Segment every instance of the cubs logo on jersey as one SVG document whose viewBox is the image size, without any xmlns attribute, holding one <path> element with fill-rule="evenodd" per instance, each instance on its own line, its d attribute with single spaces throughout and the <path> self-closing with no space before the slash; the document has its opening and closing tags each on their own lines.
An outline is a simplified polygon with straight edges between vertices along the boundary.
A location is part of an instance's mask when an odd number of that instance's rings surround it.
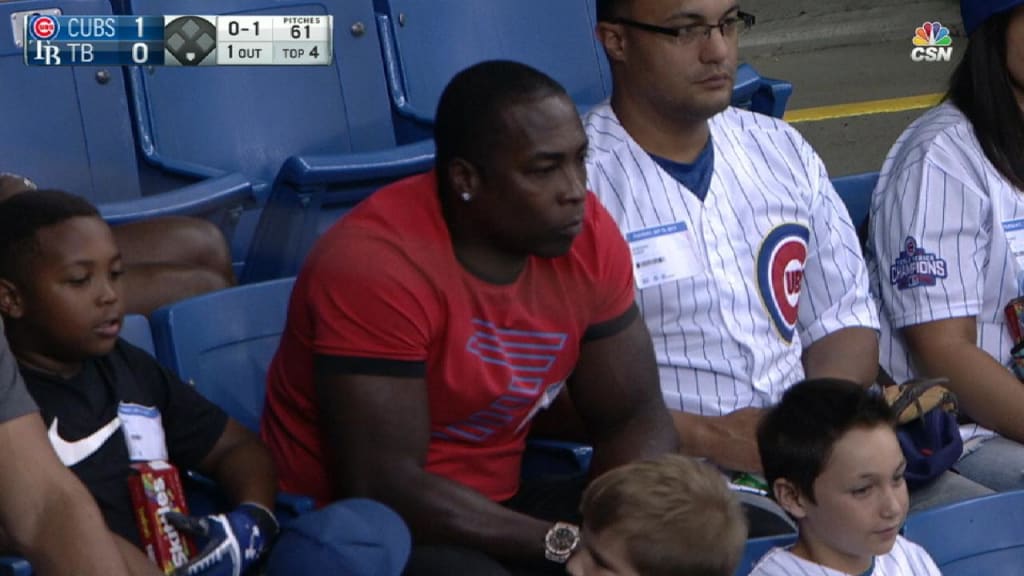
<svg viewBox="0 0 1024 576">
<path fill-rule="evenodd" d="M 757 276 L 758 288 L 764 305 L 780 337 L 787 343 L 792 343 L 794 333 L 798 317 L 798 307 L 808 249 L 809 230 L 806 226 L 794 223 L 787 223 L 774 228 L 763 240 L 757 259 Z"/>
</svg>

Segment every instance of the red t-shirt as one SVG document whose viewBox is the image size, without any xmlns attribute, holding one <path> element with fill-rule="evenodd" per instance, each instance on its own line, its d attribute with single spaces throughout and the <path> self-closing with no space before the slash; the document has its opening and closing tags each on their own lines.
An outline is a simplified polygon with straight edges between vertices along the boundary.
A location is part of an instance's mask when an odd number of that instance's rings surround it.
<svg viewBox="0 0 1024 576">
<path fill-rule="evenodd" d="M 397 375 L 419 366 L 425 375 L 432 427 L 425 470 L 469 486 L 497 502 L 512 497 L 518 489 L 520 466 L 530 419 L 572 373 L 587 330 L 630 314 L 634 296 L 630 252 L 615 223 L 592 194 L 587 195 L 584 226 L 568 254 L 555 258 L 531 257 L 513 284 L 492 285 L 470 274 L 457 262 L 441 209 L 434 172 L 407 178 L 376 192 L 323 235 L 306 260 L 292 292 L 286 328 L 269 372 L 266 408 L 262 420 L 262 436 L 276 460 L 282 490 L 311 495 L 323 504 L 334 499 L 324 464 L 329 454 L 318 428 L 321 422 L 313 378 L 314 356 L 373 361 L 374 371 L 392 361 Z"/>
</svg>

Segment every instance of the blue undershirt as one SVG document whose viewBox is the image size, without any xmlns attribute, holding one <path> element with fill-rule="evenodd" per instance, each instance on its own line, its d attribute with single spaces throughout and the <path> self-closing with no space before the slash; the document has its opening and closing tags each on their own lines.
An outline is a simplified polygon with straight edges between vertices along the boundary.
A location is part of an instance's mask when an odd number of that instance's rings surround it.
<svg viewBox="0 0 1024 576">
<path fill-rule="evenodd" d="M 648 155 L 674 179 L 689 190 L 702 201 L 706 198 L 710 185 L 714 162 L 714 149 L 709 135 L 707 143 L 693 163 L 680 163 L 652 154 Z"/>
</svg>

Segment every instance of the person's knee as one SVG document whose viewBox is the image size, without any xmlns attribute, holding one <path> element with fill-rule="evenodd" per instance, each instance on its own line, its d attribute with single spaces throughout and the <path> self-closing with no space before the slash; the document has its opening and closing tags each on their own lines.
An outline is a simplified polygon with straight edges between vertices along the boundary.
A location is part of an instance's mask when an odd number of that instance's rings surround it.
<svg viewBox="0 0 1024 576">
<path fill-rule="evenodd" d="M 224 276 L 230 274 L 232 261 L 229 247 L 225 237 L 219 228 L 209 221 L 195 218 L 182 218 L 186 221 L 181 224 L 176 240 L 180 242 L 186 257 L 186 264 L 191 264 L 206 270 L 212 271 Z M 224 278 L 229 281 L 233 278 Z"/>
<path fill-rule="evenodd" d="M 946 471 L 928 484 L 910 490 L 910 512 L 917 512 L 966 500 L 994 493 L 994 491 L 982 485 L 967 477 L 952 471 Z"/>
<path fill-rule="evenodd" d="M 213 272 L 223 277 L 228 283 L 233 283 L 231 254 L 227 241 L 220 229 L 210 221 L 198 218 L 179 216 L 156 219 L 147 223 L 151 228 L 147 231 L 148 235 L 158 235 L 161 246 L 161 255 L 155 260 Z"/>
<path fill-rule="evenodd" d="M 184 277 L 179 285 L 182 292 L 182 298 L 186 298 L 220 290 L 231 287 L 234 283 L 219 272 L 209 269 L 204 268 L 191 270 L 185 273 Z"/>
<path fill-rule="evenodd" d="M 975 450 L 966 453 L 953 468 L 965 477 L 996 492 L 1000 492 L 1024 489 L 1024 445 L 1009 439 L 997 436 L 983 441 Z"/>
<path fill-rule="evenodd" d="M 197 269 L 184 265 L 158 264 L 137 264 L 133 266 L 127 266 L 123 286 L 123 295 L 126 313 L 147 315 L 159 308 L 185 299 L 228 288 L 232 285 L 220 274 L 202 269 Z"/>
<path fill-rule="evenodd" d="M 203 219 L 180 216 L 172 216 L 130 223 L 114 227 L 113 231 L 128 266 L 155 265 L 178 269 L 205 270 L 219 275 L 227 285 L 234 284 L 230 249 L 224 236 L 216 225 Z"/>
</svg>

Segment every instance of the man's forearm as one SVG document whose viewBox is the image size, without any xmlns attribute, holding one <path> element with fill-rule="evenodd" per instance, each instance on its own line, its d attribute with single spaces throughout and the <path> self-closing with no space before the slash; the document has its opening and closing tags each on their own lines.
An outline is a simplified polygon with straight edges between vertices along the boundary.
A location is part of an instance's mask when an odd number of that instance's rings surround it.
<svg viewBox="0 0 1024 576">
<path fill-rule="evenodd" d="M 377 499 L 395 508 L 408 523 L 417 544 L 452 544 L 480 550 L 494 557 L 519 563 L 544 563 L 544 537 L 551 523 L 521 514 L 494 502 L 477 492 L 445 478 L 418 469 L 399 474 L 381 474 L 380 478 L 391 478 L 395 480 L 386 483 L 376 482 L 372 492 L 364 495 Z"/>
<path fill-rule="evenodd" d="M 258 503 L 273 511 L 276 494 L 276 472 L 272 461 L 266 451 L 255 437 L 239 444 L 226 453 L 223 458 L 210 473 L 221 489 L 234 504 L 248 501 Z"/>
<path fill-rule="evenodd" d="M 81 486 L 73 486 L 57 495 L 53 493 L 39 512 L 38 519 L 25 540 L 16 544 L 17 549 L 31 564 L 35 573 L 41 576 L 70 574 L 103 576 L 129 574 L 147 574 L 155 576 L 161 573 L 151 563 L 149 571 L 131 571 L 98 510 L 92 502 L 92 496 Z"/>
<path fill-rule="evenodd" d="M 672 411 L 673 420 L 680 439 L 683 453 L 690 456 L 709 459 L 718 465 L 729 470 L 752 472 L 760 472 L 762 468 L 756 438 L 756 428 L 765 410 L 760 408 L 747 407 L 722 416 L 704 416 L 678 411 Z"/>
<path fill-rule="evenodd" d="M 29 560 L 35 573 L 43 576 L 72 574 L 87 576 L 127 575 L 127 569 L 93 497 L 75 475 L 60 463 L 47 440 L 45 427 L 38 414 L 32 413 L 0 423 L 0 507 L 0 522 L 15 550 Z"/>
<path fill-rule="evenodd" d="M 711 454 L 717 452 L 717 442 L 708 423 L 708 417 L 682 411 L 673 410 L 671 414 L 680 444 L 680 452 L 686 455 L 699 458 L 710 458 Z"/>
<path fill-rule="evenodd" d="M 630 420 L 621 426 L 606 430 L 591 431 L 594 438 L 594 458 L 590 474 L 595 477 L 607 470 L 635 460 L 654 458 L 667 453 L 679 453 L 681 448 L 680 439 L 673 424 L 673 420 L 659 395 L 648 409 L 637 411 Z"/>
<path fill-rule="evenodd" d="M 918 362 L 925 376 L 947 377 L 950 381 L 947 387 L 956 394 L 961 410 L 980 424 L 1018 442 L 1024 442 L 1024 420 L 1020 416 L 1024 409 L 1024 385 L 1013 374 L 987 353 L 973 345 L 951 345 L 933 350 L 928 359 Z"/>
<path fill-rule="evenodd" d="M 806 379 L 827 377 L 846 379 L 868 386 L 872 385 L 877 378 L 879 353 L 878 344 L 878 335 L 874 329 L 861 327 L 849 327 L 834 332 L 816 341 L 803 351 L 803 361 Z"/>
</svg>

